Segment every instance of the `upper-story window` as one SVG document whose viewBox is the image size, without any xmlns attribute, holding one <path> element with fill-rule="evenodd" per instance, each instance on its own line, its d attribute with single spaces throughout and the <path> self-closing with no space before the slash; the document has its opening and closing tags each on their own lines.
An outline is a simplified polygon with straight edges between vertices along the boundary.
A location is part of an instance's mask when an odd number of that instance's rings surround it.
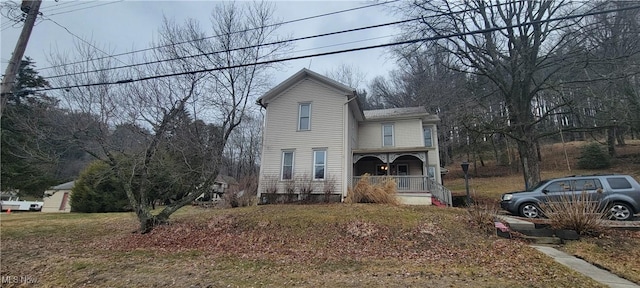
<svg viewBox="0 0 640 288">
<path fill-rule="evenodd" d="M 394 146 L 394 125 L 392 124 L 383 124 L 382 127 L 383 142 L 383 146 Z"/>
<path fill-rule="evenodd" d="M 298 128 L 299 131 L 310 130 L 310 125 L 311 107 L 311 103 L 300 103 L 299 106 Z"/>
<path fill-rule="evenodd" d="M 432 129 L 429 127 L 423 127 L 424 143 L 425 147 L 431 147 L 433 146 L 432 137 Z"/>
</svg>

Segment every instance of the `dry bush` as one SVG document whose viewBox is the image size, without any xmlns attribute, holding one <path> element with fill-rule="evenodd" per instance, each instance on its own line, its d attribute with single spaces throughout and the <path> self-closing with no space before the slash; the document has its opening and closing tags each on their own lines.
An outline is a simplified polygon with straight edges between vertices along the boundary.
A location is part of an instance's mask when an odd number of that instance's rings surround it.
<svg viewBox="0 0 640 288">
<path fill-rule="evenodd" d="M 604 221 L 607 214 L 606 205 L 601 205 L 596 201 L 590 200 L 589 194 L 584 193 L 567 193 L 563 195 L 555 201 L 551 200 L 541 204 L 541 211 L 550 221 L 551 227 L 555 229 L 575 230 L 579 235 L 600 235 L 606 228 Z"/>
<path fill-rule="evenodd" d="M 229 189 L 223 195 L 221 203 L 218 203 L 220 207 L 230 208 L 252 206 L 257 205 L 257 199 L 258 177 L 255 175 L 250 175 L 244 177 L 240 179 L 237 186 Z M 266 190 L 269 190 L 268 186 Z"/>
<path fill-rule="evenodd" d="M 285 193 L 291 195 L 295 194 L 296 183 L 295 179 L 291 179 L 291 180 L 284 181 L 284 185 Z"/>
<path fill-rule="evenodd" d="M 296 177 L 295 181 L 302 200 L 307 200 L 309 199 L 309 195 L 313 192 L 314 188 L 312 179 L 308 174 L 304 174 L 301 176 Z"/>
<path fill-rule="evenodd" d="M 384 179 L 378 184 L 370 184 L 368 173 L 363 175 L 363 176 L 353 188 L 349 188 L 347 196 L 345 200 L 346 203 L 370 203 L 385 204 L 400 205 L 399 201 L 396 196 L 397 192 L 397 188 L 395 180 L 390 177 Z"/>
<path fill-rule="evenodd" d="M 278 176 L 274 175 L 265 175 L 262 180 L 264 183 L 266 193 L 273 194 L 277 193 L 278 191 Z"/>
<path fill-rule="evenodd" d="M 470 205 L 467 209 L 470 224 L 475 228 L 492 234 L 495 230 L 495 217 L 498 213 L 499 209 L 495 204 L 486 203 L 482 204 L 475 203 Z"/>
<path fill-rule="evenodd" d="M 324 197 L 324 201 L 328 203 L 329 202 L 330 202 L 331 195 L 335 193 L 335 186 L 337 181 L 333 175 L 328 175 L 327 179 L 325 179 L 323 189 Z"/>
</svg>

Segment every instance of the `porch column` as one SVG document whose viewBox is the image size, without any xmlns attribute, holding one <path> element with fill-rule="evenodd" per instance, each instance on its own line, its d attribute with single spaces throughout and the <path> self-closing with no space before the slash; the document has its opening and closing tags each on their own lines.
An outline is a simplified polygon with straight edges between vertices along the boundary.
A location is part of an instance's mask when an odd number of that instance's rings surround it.
<svg viewBox="0 0 640 288">
<path fill-rule="evenodd" d="M 423 175 L 429 176 L 428 175 L 428 169 L 429 165 L 428 152 L 421 152 L 424 154 L 423 167 Z"/>
<path fill-rule="evenodd" d="M 428 157 L 428 152 L 420 152 L 424 154 L 423 161 L 423 174 L 422 172 L 423 178 L 423 190 L 430 192 L 431 192 L 429 188 L 427 178 L 429 177 L 428 172 L 428 166 L 429 168 L 428 162 L 429 164 Z"/>
<path fill-rule="evenodd" d="M 390 168 L 389 157 L 389 153 L 386 153 L 386 175 L 389 176 L 390 174 L 391 166 Z"/>
</svg>

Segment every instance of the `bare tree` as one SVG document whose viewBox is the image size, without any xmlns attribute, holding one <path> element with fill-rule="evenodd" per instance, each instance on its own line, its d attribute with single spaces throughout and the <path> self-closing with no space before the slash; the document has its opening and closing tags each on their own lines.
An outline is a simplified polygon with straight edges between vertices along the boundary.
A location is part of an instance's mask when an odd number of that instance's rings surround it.
<svg viewBox="0 0 640 288">
<path fill-rule="evenodd" d="M 630 9 L 610 13 L 593 15 L 584 19 L 580 24 L 569 32 L 578 34 L 580 38 L 580 46 L 583 50 L 584 63 L 588 63 L 577 73 L 564 78 L 569 82 L 577 82 L 574 86 L 575 95 L 581 95 L 574 100 L 580 109 L 574 109 L 579 119 L 585 122 L 585 127 L 594 130 L 606 129 L 610 156 L 615 156 L 615 141 L 624 146 L 624 133 L 630 130 L 640 131 L 640 82 L 637 76 L 640 72 L 640 9 Z M 585 8 L 594 11 L 611 10 L 632 7 L 638 2 L 602 1 L 593 1 Z"/>
<path fill-rule="evenodd" d="M 99 120 L 105 126 L 97 132 L 84 135 L 95 140 L 99 147 L 85 147 L 93 156 L 106 162 L 116 171 L 140 223 L 140 232 L 150 232 L 155 226 L 166 222 L 171 214 L 194 200 L 202 193 L 211 187 L 218 174 L 224 149 L 229 138 L 246 116 L 250 105 L 269 79 L 270 65 L 251 65 L 257 62 L 268 60 L 286 51 L 288 44 L 266 45 L 277 40 L 275 21 L 272 17 L 273 7 L 267 3 L 248 3 L 241 7 L 234 3 L 224 2 L 217 5 L 212 14 L 211 30 L 215 36 L 209 38 L 195 20 L 188 20 L 183 26 L 166 19 L 161 29 L 153 53 L 146 58 L 147 66 L 133 69 L 125 73 L 113 68 L 115 60 L 98 56 L 95 47 L 80 46 L 80 57 L 85 62 L 69 65 L 66 57 L 57 57 L 58 74 L 64 76 L 56 79 L 57 85 L 76 86 L 60 93 L 69 108 Z M 112 129 L 117 126 L 121 129 L 130 129 L 129 134 L 145 141 L 143 145 L 122 149 L 111 145 Z M 154 215 L 152 202 L 159 194 L 167 201 L 168 205 Z M 122 79 L 146 79 L 118 85 L 78 86 L 78 84 L 115 82 Z M 85 131 L 80 123 L 77 132 Z M 192 72 L 210 69 L 210 72 Z M 168 77 L 160 75 L 177 75 Z"/>
<path fill-rule="evenodd" d="M 484 132 L 499 131 L 514 140 L 517 144 L 526 187 L 533 187 L 540 179 L 540 168 L 537 150 L 537 141 L 542 136 L 537 133 L 536 125 L 540 119 L 533 115 L 532 100 L 542 91 L 555 86 L 552 76 L 560 70 L 569 68 L 564 58 L 554 57 L 556 51 L 565 48 L 566 42 L 559 30 L 573 23 L 567 21 L 546 21 L 564 15 L 571 2 L 550 0 L 536 1 L 515 1 L 511 2 L 476 0 L 459 2 L 439 1 L 416 1 L 402 10 L 407 14 L 424 16 L 421 25 L 409 26 L 406 34 L 431 36 L 436 35 L 449 35 L 437 43 L 441 48 L 455 56 L 458 64 L 464 71 L 478 75 L 489 80 L 495 88 L 507 112 L 507 127 L 490 127 L 486 125 L 477 125 L 486 128 Z"/>
<path fill-rule="evenodd" d="M 438 129 L 441 148 L 441 156 L 442 166 L 450 162 L 453 142 L 452 134 L 455 127 L 459 126 L 458 120 L 468 109 L 461 109 L 469 92 L 466 88 L 467 80 L 464 73 L 457 71 L 455 64 L 450 61 L 452 57 L 434 45 L 425 47 L 420 47 L 408 51 L 403 49 L 394 50 L 393 54 L 397 57 L 398 68 L 390 72 L 387 78 L 377 77 L 370 83 L 371 99 L 378 99 L 387 107 L 403 107 L 424 106 L 430 113 L 439 115 L 441 121 Z"/>
<path fill-rule="evenodd" d="M 261 126 L 260 118 L 256 115 L 252 114 L 247 116 L 245 120 L 237 127 L 231 135 L 225 148 L 224 157 L 224 164 L 221 173 L 225 173 L 238 179 L 253 175 L 258 174 L 262 140 L 261 129 L 255 129 Z"/>
<path fill-rule="evenodd" d="M 351 87 L 355 89 L 363 89 L 361 87 L 364 83 L 366 78 L 366 74 L 356 67 L 343 63 L 331 70 L 325 72 L 324 74 L 329 78 L 347 86 Z"/>
</svg>

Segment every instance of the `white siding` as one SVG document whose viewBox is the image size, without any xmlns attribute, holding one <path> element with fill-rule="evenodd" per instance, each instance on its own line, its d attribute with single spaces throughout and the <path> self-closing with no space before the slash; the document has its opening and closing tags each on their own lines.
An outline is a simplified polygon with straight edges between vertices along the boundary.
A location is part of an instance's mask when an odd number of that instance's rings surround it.
<svg viewBox="0 0 640 288">
<path fill-rule="evenodd" d="M 434 150 L 430 150 L 427 155 L 428 159 L 428 165 L 426 166 L 431 166 L 435 167 L 436 171 L 436 182 L 442 183 L 442 179 L 440 174 L 441 170 L 440 168 L 439 149 L 438 150 L 439 145 L 438 138 L 437 125 L 433 124 L 425 124 L 425 126 L 430 126 L 431 128 L 433 146 Z"/>
<path fill-rule="evenodd" d="M 382 148 L 382 124 L 390 123 L 394 125 L 394 148 L 413 147 L 424 147 L 422 136 L 422 123 L 421 119 L 412 119 L 408 120 L 395 120 L 381 121 L 361 122 L 359 126 L 358 137 L 358 149 L 369 149 Z"/>
<path fill-rule="evenodd" d="M 51 196 L 43 198 L 43 206 L 41 212 L 71 212 L 71 203 L 70 199 L 71 194 L 71 190 L 50 190 L 52 191 L 47 191 Z M 60 210 L 63 200 L 67 200 L 62 210 Z M 65 198 L 64 194 L 67 194 L 66 199 Z"/>
<path fill-rule="evenodd" d="M 345 178 L 343 171 L 345 155 L 344 151 L 343 130 L 345 126 L 343 114 L 347 97 L 341 93 L 312 79 L 308 78 L 297 83 L 267 104 L 263 143 L 261 176 L 280 176 L 282 150 L 290 150 L 295 151 L 294 177 L 305 175 L 312 176 L 313 158 L 313 149 L 321 148 L 327 150 L 327 162 L 326 167 L 327 177 L 335 177 L 337 192 L 342 193 L 341 179 Z M 311 129 L 307 131 L 297 131 L 297 120 L 299 103 L 311 103 Z M 278 192 L 283 193 L 283 185 Z M 264 187 L 260 187 L 260 192 L 264 192 Z"/>
</svg>

